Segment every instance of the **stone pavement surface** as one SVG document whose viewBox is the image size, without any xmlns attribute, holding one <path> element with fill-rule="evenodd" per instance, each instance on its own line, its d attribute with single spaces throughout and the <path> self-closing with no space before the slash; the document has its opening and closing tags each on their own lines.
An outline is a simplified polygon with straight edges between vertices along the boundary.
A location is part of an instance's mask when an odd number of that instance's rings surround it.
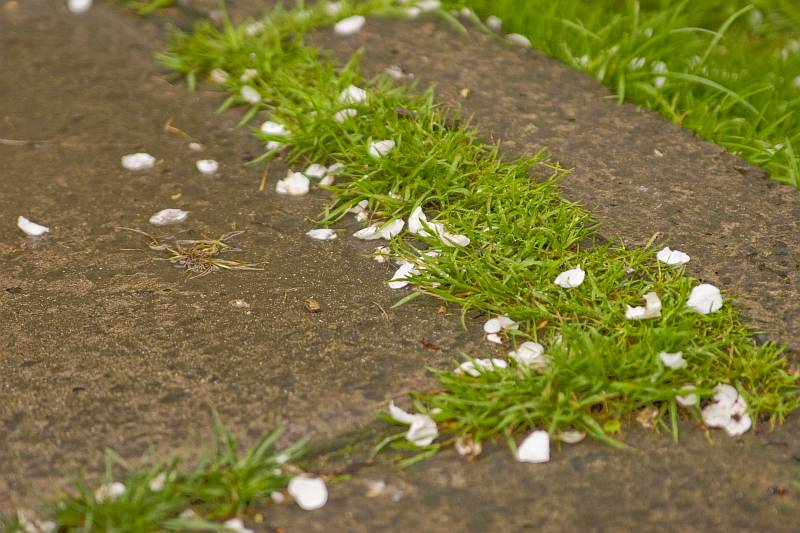
<svg viewBox="0 0 800 533">
<path fill-rule="evenodd" d="M 419 299 L 395 312 L 389 309 L 398 296 L 384 287 L 391 271 L 365 257 L 371 247 L 345 237 L 322 244 L 302 235 L 325 201 L 322 192 L 300 199 L 278 198 L 271 190 L 286 170 L 276 163 L 269 168 L 267 193 L 257 191 L 263 168 L 241 164 L 260 151 L 245 129 L 236 129 L 237 113 L 214 114 L 222 95 L 203 89 L 193 94 L 159 70 L 151 57 L 163 44 L 164 18 L 142 20 L 104 2 L 80 18 L 45 0 L 32 0 L 0 13 L 0 138 L 27 141 L 0 145 L 3 164 L 0 200 L 0 344 L 0 511 L 10 510 L 60 486 L 79 466 L 98 473 L 106 446 L 134 459 L 149 447 L 169 456 L 208 435 L 208 405 L 216 407 L 235 432 L 248 439 L 277 423 L 287 427 L 287 438 L 308 434 L 346 443 L 350 431 L 367 426 L 369 444 L 372 413 L 405 391 L 431 385 L 425 366 L 449 366 L 459 353 L 482 347 L 478 318 L 464 331 L 453 308 L 443 317 L 434 301 Z M 576 169 L 564 192 L 595 212 L 605 235 L 641 245 L 657 230 L 693 255 L 693 274 L 738 292 L 741 306 L 774 337 L 796 345 L 798 219 L 800 194 L 770 185 L 737 159 L 646 112 L 608 102 L 598 84 L 540 55 L 505 46 L 477 33 L 460 36 L 439 22 L 369 21 L 363 33 L 347 39 L 321 34 L 316 41 L 341 57 L 363 45 L 368 73 L 399 63 L 424 83 L 436 83 L 442 100 L 473 115 L 485 134 L 500 140 L 510 156 L 548 145 L 557 160 Z M 625 437 L 639 452 L 622 452 L 591 441 L 562 450 L 547 465 L 519 465 L 503 445 L 492 446 L 472 465 L 448 452 L 400 473 L 383 461 L 355 473 L 353 481 L 332 486 L 329 506 L 310 514 L 287 505 L 265 509 L 268 525 L 289 531 L 604 530 L 792 530 L 800 509 L 800 424 L 796 416 L 774 433 L 764 426 L 738 440 L 682 425 L 681 441 L 631 428 Z M 116 226 L 147 228 L 147 217 L 164 207 L 180 207 L 192 213 L 182 229 L 213 236 L 238 227 L 242 260 L 266 261 L 265 271 L 218 274 L 195 280 L 140 251 L 143 241 Z M 51 227 L 51 235 L 40 245 L 25 240 L 12 224 L 20 213 Z M 119 167 L 120 155 L 147 150 L 162 160 L 154 170 L 133 174 Z M 212 178 L 198 175 L 193 162 L 202 156 L 220 160 L 221 174 Z M 186 137 L 163 128 L 168 121 L 208 148 L 201 156 L 188 151 Z M 390 486 L 389 496 L 366 497 L 366 482 L 381 479 Z M 323 304 L 322 313 L 309 314 L 303 305 L 309 296 Z M 232 2 L 234 10 L 261 10 L 264 2 Z M 423 337 L 446 347 L 439 352 L 422 347 Z M 250 311 L 229 305 L 238 297 L 252 304 Z"/>
</svg>

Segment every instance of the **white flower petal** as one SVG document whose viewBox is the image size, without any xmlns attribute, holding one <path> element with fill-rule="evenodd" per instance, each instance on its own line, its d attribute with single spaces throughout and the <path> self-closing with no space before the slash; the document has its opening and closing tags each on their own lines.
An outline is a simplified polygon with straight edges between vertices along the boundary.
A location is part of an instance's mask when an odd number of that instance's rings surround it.
<svg viewBox="0 0 800 533">
<path fill-rule="evenodd" d="M 306 176 L 299 172 L 290 172 L 285 179 L 277 181 L 276 188 L 276 193 L 295 196 L 301 196 L 307 194 L 310 188 L 310 181 Z"/>
<path fill-rule="evenodd" d="M 209 159 L 205 159 L 203 160 L 198 160 L 196 163 L 196 167 L 198 171 L 205 175 L 213 175 L 219 170 L 219 165 L 217 161 Z"/>
<path fill-rule="evenodd" d="M 328 170 L 325 166 L 317 164 L 310 164 L 303 173 L 308 177 L 314 179 L 321 179 L 327 174 Z"/>
<path fill-rule="evenodd" d="M 489 342 L 496 344 L 502 345 L 503 343 L 502 339 L 499 335 L 495 333 L 491 333 L 491 334 L 486 335 L 486 340 Z"/>
<path fill-rule="evenodd" d="M 224 522 L 223 526 L 228 530 L 234 533 L 253 533 L 253 530 L 246 528 L 244 522 L 240 519 L 234 518 L 228 520 Z"/>
<path fill-rule="evenodd" d="M 676 250 L 672 250 L 668 247 L 665 247 L 656 254 L 657 260 L 668 265 L 679 265 L 688 263 L 690 260 L 690 256 L 683 252 Z"/>
<path fill-rule="evenodd" d="M 752 421 L 749 415 L 745 413 L 746 414 L 734 414 L 730 419 L 723 427 L 727 434 L 732 437 L 740 436 L 749 430 L 752 426 Z"/>
<path fill-rule="evenodd" d="M 740 396 L 736 388 L 727 384 L 720 384 L 715 387 L 714 392 L 715 390 L 714 402 L 726 406 L 732 406 L 736 403 Z"/>
<path fill-rule="evenodd" d="M 390 222 L 384 225 L 383 226 L 380 231 L 380 236 L 384 239 L 389 240 L 401 232 L 405 224 L 404 220 L 400 219 L 395 219 Z"/>
<path fill-rule="evenodd" d="M 324 9 L 326 14 L 330 16 L 334 16 L 338 15 L 341 11 L 343 7 L 341 1 L 330 1 L 326 3 Z"/>
<path fill-rule="evenodd" d="M 381 238 L 380 229 L 381 224 L 375 223 L 356 232 L 352 235 L 355 237 L 362 240 L 376 240 Z"/>
<path fill-rule="evenodd" d="M 517 350 L 508 351 L 508 356 L 513 359 L 521 366 L 531 367 L 540 370 L 546 368 L 548 361 L 544 354 L 544 347 L 539 343 L 531 341 L 527 341 L 518 346 Z"/>
<path fill-rule="evenodd" d="M 288 492 L 294 499 L 298 506 L 305 510 L 315 510 L 321 508 L 327 503 L 328 495 L 327 487 L 322 479 L 303 476 L 296 476 L 289 481 L 288 488 Z"/>
<path fill-rule="evenodd" d="M 419 273 L 416 267 L 413 263 L 403 263 L 397 270 L 388 284 L 389 288 L 394 289 L 400 289 L 405 287 L 409 284 L 408 279 Z"/>
<path fill-rule="evenodd" d="M 392 140 L 384 140 L 380 141 L 375 141 L 370 143 L 368 148 L 368 152 L 370 156 L 376 159 L 379 159 L 389 154 L 395 147 L 395 142 Z"/>
<path fill-rule="evenodd" d="M 260 131 L 265 134 L 273 136 L 284 137 L 288 137 L 290 134 L 289 130 L 287 129 L 285 125 L 276 122 L 270 121 L 265 121 L 260 127 Z"/>
<path fill-rule="evenodd" d="M 454 247 L 452 246 L 464 247 L 470 244 L 470 239 L 464 235 L 456 234 L 451 234 L 445 231 L 440 231 L 438 234 L 443 244 L 447 246 Z"/>
<path fill-rule="evenodd" d="M 491 29 L 499 32 L 502 28 L 502 20 L 498 17 L 494 15 L 490 15 L 490 16 L 486 18 L 486 25 Z"/>
<path fill-rule="evenodd" d="M 585 277 L 585 273 L 579 265 L 573 269 L 568 270 L 561 273 L 555 278 L 554 283 L 563 288 L 575 288 L 581 285 L 584 281 Z"/>
<path fill-rule="evenodd" d="M 258 104 L 261 100 L 261 96 L 259 92 L 253 87 L 248 85 L 244 85 L 240 90 L 240 95 L 243 100 L 248 103 L 253 105 Z"/>
<path fill-rule="evenodd" d="M 151 216 L 149 220 L 151 224 L 159 226 L 182 223 L 188 218 L 188 212 L 179 209 L 169 208 L 160 211 Z"/>
<path fill-rule="evenodd" d="M 363 27 L 366 21 L 365 17 L 359 15 L 355 15 L 341 20 L 335 24 L 334 29 L 335 33 L 342 35 L 351 35 L 360 31 Z"/>
<path fill-rule="evenodd" d="M 550 459 L 550 445 L 549 436 L 546 431 L 537 430 L 530 433 L 519 446 L 517 452 L 517 460 L 521 462 L 540 463 L 548 462 Z"/>
<path fill-rule="evenodd" d="M 704 315 L 717 311 L 723 307 L 723 300 L 719 289 L 713 285 L 709 284 L 700 284 L 692 289 L 689 298 L 687 302 L 687 306 Z"/>
<path fill-rule="evenodd" d="M 426 236 L 429 234 L 424 229 L 423 223 L 427 225 L 427 218 L 421 207 L 417 207 L 412 212 L 408 220 L 408 231 L 413 234 L 418 235 Z"/>
<path fill-rule="evenodd" d="M 229 74 L 224 70 L 219 68 L 216 68 L 211 71 L 210 76 L 210 80 L 214 83 L 220 84 L 224 84 L 229 78 Z"/>
<path fill-rule="evenodd" d="M 367 92 L 363 89 L 353 85 L 352 84 L 340 93 L 339 100 L 341 103 L 353 105 L 365 102 L 367 100 L 368 96 Z"/>
<path fill-rule="evenodd" d="M 341 110 L 334 114 L 334 120 L 338 123 L 343 123 L 349 119 L 354 118 L 358 115 L 358 110 L 351 108 L 347 108 L 342 110 Z"/>
<path fill-rule="evenodd" d="M 661 352 L 657 355 L 665 367 L 673 369 L 677 369 L 685 367 L 687 364 L 683 357 L 683 352 L 668 353 L 670 352 Z"/>
<path fill-rule="evenodd" d="M 128 170 L 135 171 L 150 169 L 155 165 L 156 159 L 152 155 L 145 153 L 135 153 L 122 156 L 121 161 L 122 166 Z"/>
<path fill-rule="evenodd" d="M 491 359 L 478 359 L 462 362 L 454 372 L 457 373 L 465 373 L 474 377 L 479 377 L 482 372 L 488 372 L 493 371 L 498 368 L 507 368 L 507 364 L 504 360 L 496 358 Z"/>
<path fill-rule="evenodd" d="M 414 414 L 409 428 L 406 434 L 406 439 L 417 446 L 422 447 L 428 446 L 435 440 L 438 435 L 438 429 L 436 423 L 430 416 L 422 414 Z"/>
<path fill-rule="evenodd" d="M 306 235 L 316 240 L 334 240 L 338 237 L 334 230 L 327 228 L 318 228 L 307 231 Z"/>
<path fill-rule="evenodd" d="M 40 236 L 44 234 L 49 232 L 49 228 L 38 224 L 31 221 L 25 217 L 19 216 L 17 220 L 17 224 L 18 228 L 22 230 L 26 234 L 30 236 Z"/>
<path fill-rule="evenodd" d="M 441 7 L 441 0 L 420 0 L 416 3 L 416 7 L 423 11 L 430 11 L 438 9 Z"/>
<path fill-rule="evenodd" d="M 626 314 L 625 315 L 627 319 L 634 320 L 650 319 L 660 317 L 662 305 L 660 300 L 656 293 L 650 292 L 644 295 L 644 297 L 646 303 L 645 307 L 635 307 L 627 306 Z"/>
<path fill-rule="evenodd" d="M 151 492 L 160 492 L 163 488 L 167 480 L 167 476 L 166 472 L 161 472 L 156 476 L 149 481 L 148 486 Z"/>
<path fill-rule="evenodd" d="M 503 330 L 510 329 L 518 329 L 518 324 L 513 320 L 506 316 L 502 316 L 490 319 L 484 324 L 484 332 L 488 334 L 497 333 Z"/>
<path fill-rule="evenodd" d="M 517 33 L 507 34 L 506 38 L 511 42 L 518 45 L 522 46 L 526 48 L 531 48 L 532 46 L 530 40 L 526 37 Z"/>
<path fill-rule="evenodd" d="M 320 186 L 329 186 L 333 185 L 335 180 L 335 176 L 331 175 L 327 175 L 321 179 L 319 183 Z"/>
<path fill-rule="evenodd" d="M 245 82 L 249 81 L 253 79 L 258 75 L 258 71 L 255 69 L 250 68 L 252 69 L 246 69 L 240 77 L 240 82 Z"/>
<path fill-rule="evenodd" d="M 92 6 L 92 0 L 68 0 L 67 7 L 70 12 L 76 14 L 82 14 L 87 12 Z"/>
<path fill-rule="evenodd" d="M 397 421 L 404 424 L 411 424 L 413 420 L 413 415 L 400 408 L 395 405 L 393 401 L 390 401 L 389 408 L 389 413 L 392 418 Z"/>
<path fill-rule="evenodd" d="M 684 407 L 690 407 L 698 404 L 699 398 L 697 394 L 691 393 L 683 393 L 685 394 L 676 396 L 676 400 L 678 404 Z M 697 387 L 693 385 L 684 385 L 681 390 L 684 391 L 696 390 Z"/>
</svg>

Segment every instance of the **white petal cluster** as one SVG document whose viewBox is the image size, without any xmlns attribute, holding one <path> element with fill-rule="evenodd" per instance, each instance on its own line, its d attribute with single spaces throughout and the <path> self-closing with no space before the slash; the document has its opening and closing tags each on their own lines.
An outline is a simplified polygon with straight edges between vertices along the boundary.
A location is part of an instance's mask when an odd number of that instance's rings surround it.
<svg viewBox="0 0 800 533">
<path fill-rule="evenodd" d="M 258 104 L 261 100 L 261 96 L 259 92 L 253 87 L 249 85 L 243 85 L 240 90 L 240 95 L 243 100 L 248 103 L 252 105 Z"/>
<path fill-rule="evenodd" d="M 362 240 L 371 240 L 384 239 L 389 240 L 400 233 L 406 223 L 401 219 L 395 219 L 387 223 L 376 223 L 362 229 L 354 233 L 353 236 Z"/>
<path fill-rule="evenodd" d="M 94 496 L 96 502 L 101 503 L 113 501 L 125 494 L 126 488 L 124 484 L 120 482 L 113 482 L 100 485 L 95 491 Z"/>
<path fill-rule="evenodd" d="M 438 429 L 436 423 L 430 416 L 422 414 L 411 414 L 398 407 L 392 402 L 389 403 L 389 414 L 395 420 L 403 424 L 410 425 L 406 435 L 406 439 L 417 446 L 424 447 L 429 445 L 435 440 L 438 435 Z"/>
<path fill-rule="evenodd" d="M 486 335 L 486 340 L 496 344 L 502 344 L 503 342 L 500 333 L 507 330 L 516 330 L 519 326 L 515 321 L 506 316 L 502 316 L 490 319 L 484 324 L 484 331 Z"/>
<path fill-rule="evenodd" d="M 444 224 L 436 222 L 429 222 L 421 207 L 417 207 L 412 212 L 408 220 L 408 229 L 410 233 L 424 237 L 432 235 L 428 230 L 432 231 L 441 241 L 445 245 L 451 247 L 457 246 L 462 247 L 469 245 L 470 239 L 464 235 L 450 233 L 445 229 Z"/>
<path fill-rule="evenodd" d="M 366 21 L 365 17 L 359 15 L 355 15 L 341 20 L 336 23 L 334 27 L 335 33 L 339 35 L 352 35 L 359 32 L 363 27 Z"/>
<path fill-rule="evenodd" d="M 389 140 L 374 141 L 369 144 L 368 148 L 368 152 L 371 157 L 375 159 L 379 159 L 389 154 L 395 147 L 395 142 L 389 139 Z"/>
<path fill-rule="evenodd" d="M 135 153 L 122 156 L 121 161 L 122 166 L 128 170 L 135 171 L 150 169 L 155 165 L 156 159 L 152 155 L 145 153 Z"/>
<path fill-rule="evenodd" d="M 353 85 L 350 85 L 339 94 L 339 101 L 344 104 L 353 105 L 362 103 L 366 101 L 368 96 L 367 92 L 365 90 Z"/>
<path fill-rule="evenodd" d="M 747 412 L 747 403 L 733 386 L 725 384 L 720 384 L 715 389 L 716 393 L 711 403 L 702 410 L 702 419 L 708 427 L 724 429 L 729 436 L 738 436 L 749 430 L 753 423 Z"/>
</svg>

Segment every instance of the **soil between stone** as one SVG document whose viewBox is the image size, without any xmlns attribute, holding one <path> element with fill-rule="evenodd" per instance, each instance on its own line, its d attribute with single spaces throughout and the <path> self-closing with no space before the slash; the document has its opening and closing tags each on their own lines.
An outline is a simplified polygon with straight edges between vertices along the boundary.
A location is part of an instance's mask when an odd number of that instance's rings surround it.
<svg viewBox="0 0 800 533">
<path fill-rule="evenodd" d="M 221 95 L 169 85 L 151 59 L 163 28 L 102 5 L 77 19 L 41 0 L 23 3 L 14 13 L 0 11 L 0 50 L 13 50 L 0 76 L 0 137 L 46 141 L 0 148 L 7 163 L 0 189 L 0 251 L 4 267 L 0 272 L 0 376 L 0 510 L 32 504 L 37 491 L 52 493 L 78 465 L 98 472 L 106 445 L 133 459 L 152 444 L 160 455 L 180 451 L 193 434 L 208 435 L 207 403 L 213 404 L 237 433 L 250 437 L 275 423 L 287 424 L 289 435 L 335 436 L 365 424 L 386 399 L 431 383 L 423 367 L 449 364 L 459 351 L 485 347 L 476 324 L 464 333 L 455 316 L 439 317 L 435 302 L 418 300 L 396 312 L 388 309 L 398 295 L 384 287 L 390 271 L 364 257 L 371 247 L 345 237 L 321 244 L 302 235 L 325 199 L 319 192 L 302 199 L 279 198 L 271 191 L 286 169 L 272 165 L 267 194 L 257 192 L 262 168 L 241 166 L 243 157 L 261 150 L 244 129 L 235 129 L 236 113 L 213 114 Z M 800 426 L 795 416 L 776 433 L 761 431 L 735 440 L 716 433 L 710 445 L 702 430 L 684 425 L 679 446 L 665 437 L 633 429 L 626 439 L 643 453 L 624 453 L 591 441 L 565 449 L 546 465 L 518 465 L 503 446 L 494 447 L 472 466 L 448 453 L 401 473 L 381 465 L 359 472 L 353 482 L 332 487 L 330 504 L 320 512 L 304 513 L 290 505 L 267 509 L 268 524 L 292 531 L 401 531 L 571 529 L 790 530 L 799 510 Z M 602 101 L 603 92 L 595 83 L 538 55 L 447 32 L 442 24 L 371 21 L 359 37 L 325 40 L 341 55 L 366 42 L 365 67 L 375 73 L 396 62 L 425 82 L 436 81 L 443 99 L 476 114 L 478 125 L 495 131 L 510 155 L 544 144 L 607 197 L 566 181 L 567 194 L 585 195 L 607 234 L 645 241 L 660 218 L 633 219 L 629 234 L 608 205 L 615 201 L 620 213 L 649 212 L 646 193 L 631 195 L 641 174 L 665 176 L 652 196 L 665 197 L 664 187 L 685 187 L 690 176 L 726 177 L 730 157 L 648 114 Z M 266 272 L 218 274 L 187 282 L 184 273 L 123 248 L 141 247 L 140 239 L 113 229 L 117 225 L 145 227 L 150 213 L 172 206 L 191 210 L 189 223 L 180 227 L 215 236 L 235 226 L 248 231 L 239 240 L 243 260 L 267 260 Z M 121 154 L 147 150 L 165 161 L 150 172 L 131 174 L 118 166 Z M 53 235 L 35 247 L 12 226 L 18 213 L 50 226 Z M 384 479 L 405 494 L 398 502 L 364 496 L 364 479 Z M 209 148 L 202 155 L 189 152 L 186 139 L 162 128 L 167 119 Z M 220 160 L 222 169 L 217 178 L 199 176 L 192 163 L 203 156 Z M 307 314 L 302 302 L 312 295 L 324 306 L 321 314 Z M 686 195 L 683 208 L 695 214 L 710 205 Z M 485 81 L 501 64 L 507 78 L 489 90 Z M 792 191 L 764 186 L 770 194 L 793 206 Z M 418 341 L 424 337 L 447 346 L 441 353 L 424 350 Z M 656 144 L 671 164 L 645 158 Z M 235 297 L 251 303 L 251 315 L 228 304 Z M 697 272 L 713 279 L 698 252 L 693 254 Z M 671 232 L 670 242 L 692 253 L 691 241 L 679 242 Z M 746 287 L 722 282 L 747 301 Z M 515 105 L 520 90 L 540 94 Z M 764 200 L 750 187 L 747 199 L 757 206 Z M 461 102 L 458 90 L 470 86 L 471 96 Z M 677 172 L 683 160 L 696 174 Z"/>
</svg>

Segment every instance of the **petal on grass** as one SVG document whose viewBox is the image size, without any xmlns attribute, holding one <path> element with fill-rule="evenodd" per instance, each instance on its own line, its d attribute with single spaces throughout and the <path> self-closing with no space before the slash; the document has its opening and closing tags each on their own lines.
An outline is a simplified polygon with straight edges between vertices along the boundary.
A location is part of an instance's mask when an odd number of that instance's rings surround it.
<svg viewBox="0 0 800 533">
<path fill-rule="evenodd" d="M 327 487 L 322 479 L 313 477 L 303 476 L 296 476 L 290 480 L 288 487 L 288 491 L 298 505 L 304 510 L 315 510 L 321 508 L 327 503 L 328 495 Z"/>
<path fill-rule="evenodd" d="M 240 95 L 243 100 L 248 103 L 252 105 L 258 104 L 261 100 L 261 96 L 259 92 L 253 87 L 249 85 L 243 85 L 240 90 Z"/>
<path fill-rule="evenodd" d="M 379 159 L 389 154 L 395 147 L 395 142 L 392 140 L 383 140 L 379 141 L 375 141 L 370 143 L 368 147 L 368 151 L 369 155 L 375 159 Z"/>
<path fill-rule="evenodd" d="M 676 396 L 676 400 L 678 404 L 684 407 L 690 407 L 698 404 L 699 398 L 696 394 L 686 391 L 691 391 L 696 390 L 697 387 L 694 385 L 684 385 L 680 391 L 684 393 Z"/>
<path fill-rule="evenodd" d="M 723 300 L 719 289 L 713 285 L 709 284 L 701 284 L 693 288 L 687 301 L 687 306 L 704 315 L 715 312 L 722 308 L 723 304 Z"/>
<path fill-rule="evenodd" d="M 656 254 L 657 260 L 668 265 L 680 265 L 688 263 L 690 260 L 690 256 L 683 252 L 676 250 L 672 250 L 668 247 L 665 247 Z"/>
<path fill-rule="evenodd" d="M 413 263 L 403 263 L 396 271 L 392 278 L 388 283 L 389 288 L 394 289 L 401 289 L 407 286 L 409 283 L 408 279 L 419 273 L 416 267 Z"/>
<path fill-rule="evenodd" d="M 490 372 L 495 370 L 498 368 L 507 368 L 507 364 L 504 360 L 496 358 L 491 359 L 476 359 L 463 362 L 456 368 L 454 372 L 460 374 L 467 374 L 473 377 L 479 377 L 482 372 Z"/>
<path fill-rule="evenodd" d="M 438 436 L 438 429 L 436 423 L 430 416 L 422 414 L 413 414 L 413 419 L 406 434 L 406 439 L 417 446 L 422 447 L 430 445 Z"/>
<path fill-rule="evenodd" d="M 359 104 L 365 102 L 368 96 L 367 92 L 363 89 L 353 85 L 350 85 L 339 94 L 339 102 L 346 104 Z"/>
<path fill-rule="evenodd" d="M 687 364 L 683 357 L 683 352 L 668 353 L 670 352 L 661 352 L 657 355 L 665 367 L 673 369 L 677 369 L 685 367 Z"/>
<path fill-rule="evenodd" d="M 518 329 L 518 324 L 513 320 L 506 316 L 500 316 L 488 320 L 484 325 L 484 332 L 488 334 L 497 333 L 507 329 Z"/>
<path fill-rule="evenodd" d="M 45 234 L 49 232 L 49 228 L 38 224 L 31 221 L 23 216 L 19 216 L 17 220 L 17 227 L 24 232 L 27 236 L 40 236 Z"/>
<path fill-rule="evenodd" d="M 343 123 L 352 118 L 355 118 L 358 114 L 358 110 L 351 108 L 347 108 L 334 113 L 334 120 L 338 123 Z"/>
<path fill-rule="evenodd" d="M 639 306 L 635 307 L 628 306 L 625 315 L 627 319 L 634 320 L 640 320 L 656 318 L 660 317 L 662 305 L 658 295 L 654 292 L 650 292 L 644 295 L 645 303 L 644 307 Z"/>
<path fill-rule="evenodd" d="M 113 501 L 125 494 L 126 488 L 124 484 L 120 482 L 114 482 L 102 484 L 95 490 L 94 497 L 97 502 L 101 503 Z"/>
<path fill-rule="evenodd" d="M 491 29 L 495 31 L 500 31 L 502 28 L 502 19 L 494 15 L 490 15 L 490 16 L 486 18 L 485 22 L 487 26 Z"/>
<path fill-rule="evenodd" d="M 585 276 L 585 271 L 582 270 L 580 266 L 575 267 L 575 268 L 562 272 L 555 278 L 554 283 L 563 288 L 575 288 L 579 286 L 584 282 Z"/>
<path fill-rule="evenodd" d="M 316 179 L 321 179 L 327 174 L 328 170 L 325 166 L 317 164 L 310 164 L 303 173 L 305 175 L 309 178 Z"/>
<path fill-rule="evenodd" d="M 508 352 L 508 356 L 513 359 L 521 366 L 529 367 L 541 370 L 547 367 L 548 361 L 544 353 L 544 347 L 539 343 L 531 341 L 526 341 L 520 345 L 517 349 Z"/>
<path fill-rule="evenodd" d="M 282 124 L 276 122 L 270 121 L 265 121 L 260 127 L 261 132 L 267 135 L 282 137 L 288 137 L 290 134 L 289 130 Z"/>
<path fill-rule="evenodd" d="M 529 39 L 523 35 L 516 33 L 512 33 L 505 36 L 510 42 L 523 47 L 528 48 L 532 47 L 531 43 Z"/>
<path fill-rule="evenodd" d="M 517 452 L 517 459 L 519 462 L 542 463 L 550 461 L 550 447 L 549 434 L 545 431 L 537 430 L 530 433 L 519 446 Z"/>
</svg>

